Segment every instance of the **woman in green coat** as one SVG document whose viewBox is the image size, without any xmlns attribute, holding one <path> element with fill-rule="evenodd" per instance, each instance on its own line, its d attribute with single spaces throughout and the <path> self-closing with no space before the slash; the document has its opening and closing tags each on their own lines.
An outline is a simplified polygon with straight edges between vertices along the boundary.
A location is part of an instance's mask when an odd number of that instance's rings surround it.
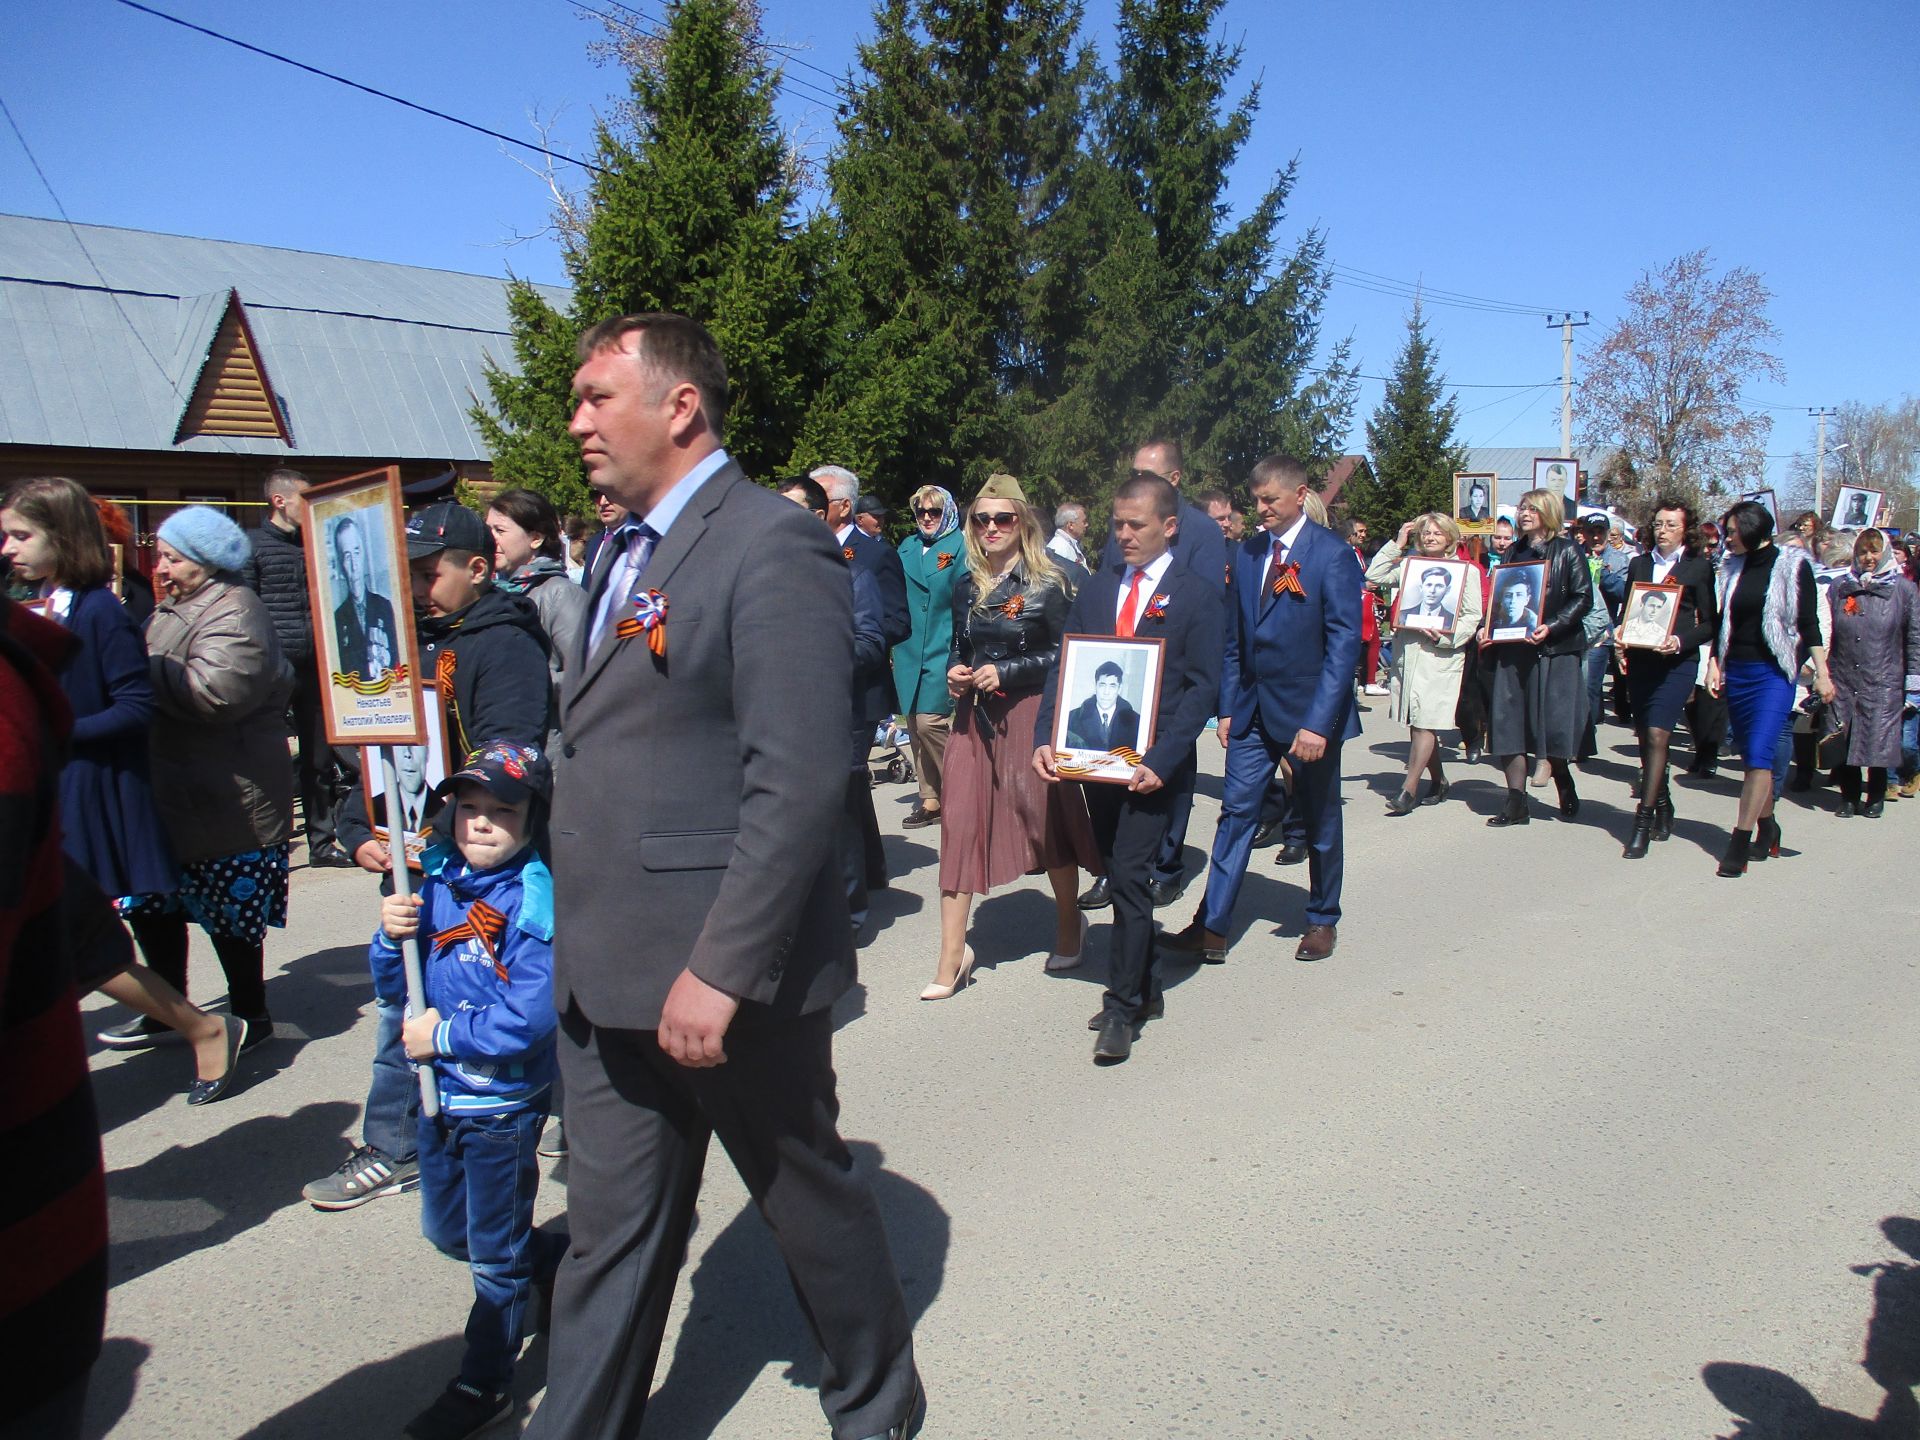
<svg viewBox="0 0 1920 1440">
<path fill-rule="evenodd" d="M 965 572 L 964 542 L 957 506 L 947 489 L 930 485 L 918 489 L 909 500 L 916 531 L 897 547 L 906 579 L 912 633 L 891 652 L 898 709 L 907 724 L 919 788 L 918 802 L 902 823 L 904 828 L 918 828 L 939 823 L 942 770 L 954 707 L 946 679 L 952 635 L 952 591 L 955 579 Z"/>
</svg>

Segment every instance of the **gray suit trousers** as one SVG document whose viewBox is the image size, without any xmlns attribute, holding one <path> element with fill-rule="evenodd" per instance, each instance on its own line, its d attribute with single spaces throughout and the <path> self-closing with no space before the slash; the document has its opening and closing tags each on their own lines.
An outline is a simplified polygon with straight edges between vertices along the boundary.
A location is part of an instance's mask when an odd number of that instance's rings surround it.
<svg viewBox="0 0 1920 1440">
<path fill-rule="evenodd" d="M 678 1272 L 683 1266 L 710 1137 L 717 1134 L 773 1234 L 823 1358 L 821 1402 L 836 1440 L 878 1435 L 905 1418 L 915 1389 L 911 1327 L 876 1202 L 838 1133 L 829 1010 L 781 1020 L 745 1007 L 725 1036 L 727 1063 L 707 1069 L 683 1068 L 658 1048 L 657 1032 L 598 1028 L 572 1004 L 561 1017 L 558 1050 L 566 1097 L 571 1247 L 557 1277 L 553 1311 L 568 1323 L 549 1360 L 548 1392 L 527 1433 L 542 1440 L 629 1440 L 638 1433 L 651 1389 Z"/>
</svg>

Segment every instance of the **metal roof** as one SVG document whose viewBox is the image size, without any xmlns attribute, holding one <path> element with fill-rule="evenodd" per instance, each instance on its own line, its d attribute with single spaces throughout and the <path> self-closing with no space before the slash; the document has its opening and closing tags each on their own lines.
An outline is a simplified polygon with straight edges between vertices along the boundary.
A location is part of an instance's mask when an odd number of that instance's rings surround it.
<svg viewBox="0 0 1920 1440">
<path fill-rule="evenodd" d="M 485 447 L 467 412 L 477 397 L 485 397 L 484 362 L 513 365 L 504 279 L 230 242 L 0 215 L 0 444 L 196 452 L 460 460 L 484 459 Z M 173 437 L 231 290 L 237 293 L 292 431 L 292 447 L 270 439 L 195 437 L 175 446 Z M 539 292 L 559 308 L 567 305 L 567 291 L 543 286 Z"/>
</svg>

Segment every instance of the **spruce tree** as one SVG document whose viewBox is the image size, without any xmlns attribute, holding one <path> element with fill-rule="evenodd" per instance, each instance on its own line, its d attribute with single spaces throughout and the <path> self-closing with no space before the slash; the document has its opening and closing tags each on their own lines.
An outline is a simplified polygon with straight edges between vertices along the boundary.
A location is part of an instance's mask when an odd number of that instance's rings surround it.
<svg viewBox="0 0 1920 1440">
<path fill-rule="evenodd" d="M 610 23 L 616 54 L 629 71 L 629 96 L 614 116 L 596 125 L 596 172 L 583 201 L 584 224 L 569 240 L 566 262 L 575 293 L 567 313 L 558 313 L 527 286 L 516 287 L 511 300 L 518 376 L 493 368 L 487 378 L 499 419 L 483 418 L 499 479 L 543 490 L 570 512 L 585 508 L 585 481 L 564 431 L 575 340 L 591 324 L 626 312 L 668 310 L 689 314 L 710 328 L 727 359 L 731 386 L 726 447 L 751 475 L 771 476 L 792 450 L 820 364 L 814 301 L 817 240 L 797 224 L 797 160 L 776 123 L 772 103 L 780 80 L 759 37 L 757 11 L 745 0 L 678 0 L 667 8 L 667 30 L 657 37 Z"/>
<path fill-rule="evenodd" d="M 1418 301 L 1409 315 L 1407 338 L 1397 358 L 1380 404 L 1366 424 L 1372 474 L 1357 477 L 1344 493 L 1348 518 L 1364 521 L 1376 536 L 1389 534 L 1406 521 L 1429 511 L 1452 514 L 1454 473 L 1466 467 L 1466 454 L 1454 437 L 1458 399 L 1442 395 L 1444 384 Z"/>
</svg>

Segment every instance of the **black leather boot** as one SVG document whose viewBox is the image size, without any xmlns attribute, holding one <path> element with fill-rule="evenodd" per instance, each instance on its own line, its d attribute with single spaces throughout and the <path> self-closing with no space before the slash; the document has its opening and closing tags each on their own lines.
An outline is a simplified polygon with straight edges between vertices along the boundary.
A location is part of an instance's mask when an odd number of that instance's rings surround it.
<svg viewBox="0 0 1920 1440">
<path fill-rule="evenodd" d="M 1728 846 L 1718 866 L 1717 874 L 1722 877 L 1735 878 L 1744 874 L 1748 864 L 1752 831 L 1735 829 L 1731 834 Z"/>
<path fill-rule="evenodd" d="M 1570 767 L 1562 767 L 1554 769 L 1553 776 L 1559 803 L 1559 810 L 1563 817 L 1569 819 L 1575 818 L 1579 811 L 1580 803 Z"/>
<path fill-rule="evenodd" d="M 1486 823 L 1489 827 L 1499 828 L 1513 825 L 1524 825 L 1530 823 L 1530 818 L 1525 791 L 1508 789 L 1504 807 L 1500 813 L 1488 819 Z"/>
<path fill-rule="evenodd" d="M 1653 820 L 1652 837 L 1653 841 L 1665 841 L 1671 839 L 1674 816 L 1674 808 L 1670 784 L 1664 776 L 1662 784 L 1652 812 Z"/>
<path fill-rule="evenodd" d="M 1636 806 L 1633 830 L 1623 850 L 1623 858 L 1634 859 L 1644 858 L 1647 854 L 1654 824 L 1654 812 L 1643 806 Z"/>
<path fill-rule="evenodd" d="M 1770 816 L 1756 822 L 1753 843 L 1749 857 L 1750 861 L 1756 863 L 1779 856 L 1780 852 L 1781 831 L 1776 819 Z"/>
</svg>

